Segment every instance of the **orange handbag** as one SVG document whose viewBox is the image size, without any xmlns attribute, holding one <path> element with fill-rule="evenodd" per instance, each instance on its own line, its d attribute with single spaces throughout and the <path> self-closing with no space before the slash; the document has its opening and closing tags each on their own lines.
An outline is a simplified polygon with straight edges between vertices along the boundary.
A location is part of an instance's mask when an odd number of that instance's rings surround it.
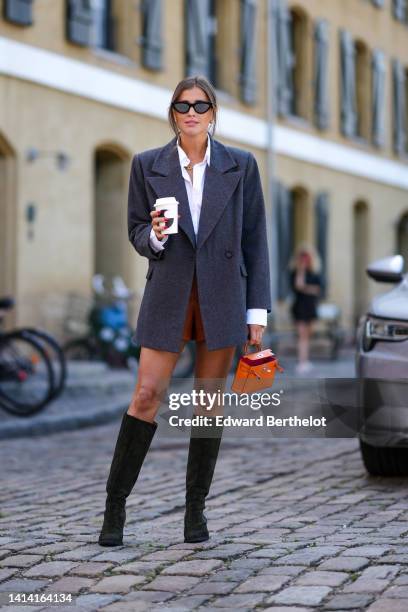
<svg viewBox="0 0 408 612">
<path fill-rule="evenodd" d="M 273 383 L 276 371 L 283 372 L 283 368 L 279 365 L 278 360 L 271 349 L 261 349 L 261 344 L 254 345 L 260 349 L 255 353 L 247 353 L 248 347 L 248 340 L 244 346 L 243 354 L 240 358 L 237 367 L 231 389 L 237 393 L 249 393 L 271 387 Z"/>
</svg>

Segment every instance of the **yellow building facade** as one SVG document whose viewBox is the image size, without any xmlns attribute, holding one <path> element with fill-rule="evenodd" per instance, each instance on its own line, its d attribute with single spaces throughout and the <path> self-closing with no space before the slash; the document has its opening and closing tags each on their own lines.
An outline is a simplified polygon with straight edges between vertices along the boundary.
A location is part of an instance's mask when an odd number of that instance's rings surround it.
<svg viewBox="0 0 408 612">
<path fill-rule="evenodd" d="M 341 306 L 343 324 L 351 329 L 378 287 L 366 280 L 364 269 L 371 260 L 400 252 L 408 259 L 408 18 L 404 2 L 389 0 L 137 0 L 0 0 L 0 295 L 13 294 L 17 305 L 9 324 L 43 324 L 51 298 L 62 303 L 68 292 L 89 293 L 93 274 L 121 275 L 133 290 L 143 290 L 147 262 L 138 256 L 128 241 L 126 221 L 130 161 L 135 152 L 164 145 L 173 136 L 166 118 L 172 92 L 178 81 L 190 74 L 206 74 L 216 87 L 220 109 L 216 137 L 226 144 L 252 151 L 259 164 L 267 207 L 273 295 L 279 325 L 289 324 L 287 304 L 290 295 L 285 278 L 288 260 L 297 243 L 306 240 L 316 245 L 322 257 L 326 287 L 324 299 Z M 57 316 L 47 327 L 58 334 Z"/>
</svg>

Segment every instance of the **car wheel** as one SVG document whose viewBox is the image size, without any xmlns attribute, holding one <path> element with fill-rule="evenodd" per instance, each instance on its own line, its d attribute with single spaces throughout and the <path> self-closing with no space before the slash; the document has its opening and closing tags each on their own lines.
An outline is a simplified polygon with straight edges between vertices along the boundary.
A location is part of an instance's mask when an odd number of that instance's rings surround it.
<svg viewBox="0 0 408 612">
<path fill-rule="evenodd" d="M 376 447 L 369 444 L 360 439 L 360 448 L 364 465 L 367 470 L 371 475 L 378 476 L 408 476 L 408 448 L 402 447 Z"/>
</svg>

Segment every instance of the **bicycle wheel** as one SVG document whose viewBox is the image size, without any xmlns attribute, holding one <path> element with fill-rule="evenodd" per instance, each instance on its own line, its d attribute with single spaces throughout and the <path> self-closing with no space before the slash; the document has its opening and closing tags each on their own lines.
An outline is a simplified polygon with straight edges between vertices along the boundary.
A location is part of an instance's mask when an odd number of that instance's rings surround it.
<svg viewBox="0 0 408 612">
<path fill-rule="evenodd" d="M 16 331 L 0 336 L 0 404 L 7 412 L 20 416 L 29 416 L 38 412 L 49 402 L 54 386 L 54 373 L 49 359 L 46 352 L 40 343 L 32 337 L 28 337 L 19 331 Z"/>
<path fill-rule="evenodd" d="M 26 333 L 41 343 L 49 358 L 54 372 L 54 388 L 50 398 L 55 399 L 62 391 L 64 387 L 67 373 L 65 356 L 61 347 L 54 337 L 44 331 L 33 328 L 25 328 L 20 330 L 22 333 Z"/>
</svg>

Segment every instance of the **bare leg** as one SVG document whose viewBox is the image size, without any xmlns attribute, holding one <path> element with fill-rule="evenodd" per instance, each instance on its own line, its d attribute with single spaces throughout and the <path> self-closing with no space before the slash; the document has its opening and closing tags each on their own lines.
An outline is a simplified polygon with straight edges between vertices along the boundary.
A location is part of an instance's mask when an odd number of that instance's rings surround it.
<svg viewBox="0 0 408 612">
<path fill-rule="evenodd" d="M 180 355 L 185 345 L 185 341 L 183 341 L 181 351 L 178 353 L 153 349 L 145 347 L 141 347 L 137 384 L 136 385 L 127 414 L 149 422 L 153 423 L 161 402 L 162 397 L 168 386 L 175 366 Z"/>
<path fill-rule="evenodd" d="M 202 389 L 209 393 L 223 392 L 225 388 L 226 379 L 230 370 L 236 348 L 235 346 L 217 350 L 209 351 L 205 341 L 196 343 L 195 387 Z M 212 415 L 219 414 L 220 407 L 216 403 L 213 410 L 209 411 L 203 406 L 196 409 L 196 414 Z"/>
<path fill-rule="evenodd" d="M 296 325 L 298 333 L 298 359 L 299 363 L 303 363 L 307 361 L 308 355 L 308 345 L 307 324 L 303 321 L 297 321 Z"/>
<path fill-rule="evenodd" d="M 313 331 L 313 322 L 308 322 L 306 323 L 305 324 L 305 357 L 306 361 L 309 361 L 310 345 L 310 341 Z"/>
</svg>

